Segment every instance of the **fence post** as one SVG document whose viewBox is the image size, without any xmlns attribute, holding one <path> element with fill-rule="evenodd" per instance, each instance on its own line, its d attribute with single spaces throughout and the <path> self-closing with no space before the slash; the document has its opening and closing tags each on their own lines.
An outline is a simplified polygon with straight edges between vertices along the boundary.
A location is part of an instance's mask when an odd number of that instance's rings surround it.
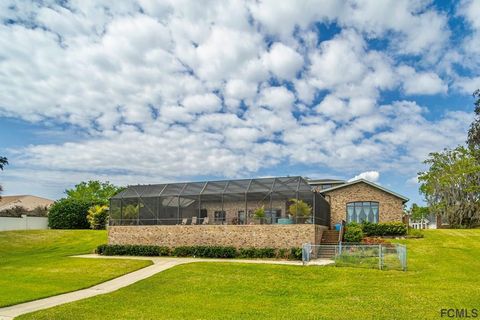
<svg viewBox="0 0 480 320">
<path fill-rule="evenodd" d="M 379 269 L 382 270 L 383 266 L 382 250 L 382 246 L 383 245 L 379 244 Z"/>
<path fill-rule="evenodd" d="M 309 243 L 304 243 L 302 247 L 302 261 L 303 265 L 310 261 L 311 244 Z"/>
</svg>

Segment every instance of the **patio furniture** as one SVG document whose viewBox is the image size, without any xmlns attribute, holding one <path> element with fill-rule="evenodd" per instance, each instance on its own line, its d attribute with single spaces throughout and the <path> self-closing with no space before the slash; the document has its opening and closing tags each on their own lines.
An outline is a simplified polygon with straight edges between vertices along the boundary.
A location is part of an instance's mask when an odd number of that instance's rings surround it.
<svg viewBox="0 0 480 320">
<path fill-rule="evenodd" d="M 197 217 L 192 217 L 191 225 L 196 225 L 197 223 Z"/>
<path fill-rule="evenodd" d="M 186 225 L 188 220 L 188 218 L 183 218 L 181 224 L 182 225 Z"/>
<path fill-rule="evenodd" d="M 277 224 L 291 224 L 293 223 L 292 219 L 288 218 L 280 218 L 277 220 Z"/>
<path fill-rule="evenodd" d="M 203 220 L 202 224 L 205 225 L 207 225 L 209 222 L 209 218 L 207 217 L 206 216 Z"/>
</svg>

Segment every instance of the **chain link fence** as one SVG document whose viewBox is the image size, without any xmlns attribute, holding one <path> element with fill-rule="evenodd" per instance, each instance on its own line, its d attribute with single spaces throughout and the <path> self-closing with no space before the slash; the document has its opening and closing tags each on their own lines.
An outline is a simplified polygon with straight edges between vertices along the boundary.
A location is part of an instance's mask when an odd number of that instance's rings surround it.
<svg viewBox="0 0 480 320">
<path fill-rule="evenodd" d="M 337 245 L 318 245 L 304 244 L 302 250 L 302 260 L 305 265 L 319 259 L 333 259 L 336 266 L 341 266 L 365 268 L 374 268 L 382 270 L 398 270 L 407 271 L 407 250 L 405 245 L 397 244 L 379 244 L 375 245 L 369 244 L 360 244 L 340 243 Z"/>
</svg>

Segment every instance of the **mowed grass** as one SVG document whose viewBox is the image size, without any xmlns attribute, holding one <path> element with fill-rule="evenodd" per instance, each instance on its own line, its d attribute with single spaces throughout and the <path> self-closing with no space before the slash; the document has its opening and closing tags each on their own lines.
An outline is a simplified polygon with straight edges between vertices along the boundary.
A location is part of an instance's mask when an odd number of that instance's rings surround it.
<svg viewBox="0 0 480 320">
<path fill-rule="evenodd" d="M 401 241 L 408 245 L 409 272 L 337 267 L 262 265 L 254 265 L 227 263 L 196 263 L 179 266 L 115 292 L 22 316 L 20 319 L 263 319 L 439 319 L 441 308 L 479 308 L 480 298 L 479 282 L 480 278 L 480 230 L 434 230 L 426 232 L 426 238 Z"/>
<path fill-rule="evenodd" d="M 90 253 L 100 244 L 107 242 L 106 231 L 80 230 L 36 230 L 34 231 L 16 231 L 0 232 L 0 306 L 6 306 L 88 287 L 149 265 L 150 261 L 126 260 L 103 260 L 79 258 L 72 258 L 68 256 Z"/>
</svg>

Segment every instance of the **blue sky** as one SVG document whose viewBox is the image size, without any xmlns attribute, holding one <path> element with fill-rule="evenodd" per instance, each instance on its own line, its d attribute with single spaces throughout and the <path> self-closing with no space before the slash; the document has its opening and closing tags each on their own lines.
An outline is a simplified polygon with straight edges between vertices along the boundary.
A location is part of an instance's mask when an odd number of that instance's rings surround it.
<svg viewBox="0 0 480 320">
<path fill-rule="evenodd" d="M 464 143 L 468 127 L 473 118 L 473 91 L 480 86 L 480 2 L 476 1 L 238 1 L 138 1 L 88 3 L 80 1 L 2 2 L 0 12 L 0 154 L 9 157 L 10 165 L 0 175 L 5 194 L 33 194 L 53 198 L 61 197 L 64 190 L 83 180 L 96 179 L 126 184 L 280 175 L 301 175 L 313 178 L 369 179 L 408 197 L 414 202 L 422 202 L 415 177 L 428 153 Z"/>
</svg>

